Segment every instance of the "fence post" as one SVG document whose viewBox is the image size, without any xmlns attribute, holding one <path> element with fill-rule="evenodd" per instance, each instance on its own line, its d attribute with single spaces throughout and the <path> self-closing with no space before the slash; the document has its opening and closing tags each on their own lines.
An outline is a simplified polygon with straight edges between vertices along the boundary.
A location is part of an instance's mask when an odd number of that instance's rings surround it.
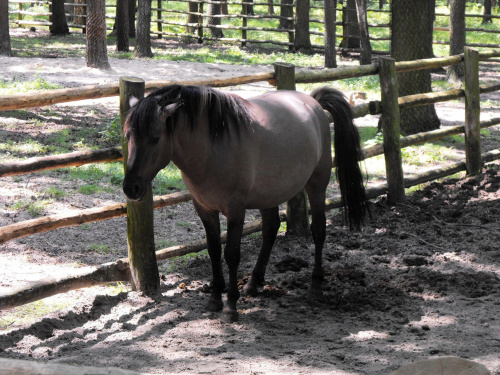
<svg viewBox="0 0 500 375">
<path fill-rule="evenodd" d="M 402 167 L 402 160 L 400 142 L 400 113 L 398 101 L 398 88 L 395 64 L 395 60 L 387 57 L 379 57 L 379 71 L 381 91 L 381 97 L 382 115 L 381 119 L 383 134 L 384 151 L 388 189 L 387 199 L 389 204 L 395 204 L 404 202 L 406 198 L 404 187 L 404 177 Z"/>
<path fill-rule="evenodd" d="M 308 224 L 307 201 L 305 191 L 304 189 L 287 202 L 286 210 L 287 218 L 287 233 L 292 235 L 307 236 L 309 231 Z M 275 63 L 274 65 L 276 81 L 278 90 L 296 90 L 295 81 L 295 66 L 287 63 Z"/>
<path fill-rule="evenodd" d="M 248 7 L 246 3 L 247 0 L 244 0 L 243 4 L 242 5 L 242 40 L 241 44 L 243 48 L 244 47 L 247 45 L 246 39 L 247 41 L 247 30 L 246 30 L 248 23 L 247 19 L 248 11 Z"/>
<path fill-rule="evenodd" d="M 479 53 L 477 49 L 465 47 L 464 54 L 465 80 L 464 84 L 465 98 L 465 140 L 466 162 L 467 175 L 474 175 L 480 173 L 482 168 L 480 134 L 480 102 L 479 79 Z"/>
<path fill-rule="evenodd" d="M 155 253 L 153 219 L 153 210 L 152 189 L 150 183 L 145 198 L 141 201 L 127 201 L 127 229 L 128 253 L 132 278 L 132 288 L 148 295 L 158 292 L 160 284 L 159 279 L 159 275 Z M 119 85 L 120 89 L 120 120 L 122 131 L 125 122 L 126 116 L 130 108 L 129 100 L 132 95 L 139 99 L 144 98 L 145 87 L 145 83 L 142 79 L 130 77 L 121 77 Z M 122 135 L 122 149 L 125 169 L 128 156 L 127 140 Z"/>
<path fill-rule="evenodd" d="M 158 19 L 157 23 L 157 27 L 158 31 L 157 38 L 160 39 L 162 38 L 162 21 L 162 0 L 157 0 L 157 8 L 158 6 L 157 15 L 157 19 Z"/>
<path fill-rule="evenodd" d="M 202 0 L 199 4 L 199 8 L 198 25 L 198 43 L 202 44 L 203 42 L 203 2 Z"/>
</svg>

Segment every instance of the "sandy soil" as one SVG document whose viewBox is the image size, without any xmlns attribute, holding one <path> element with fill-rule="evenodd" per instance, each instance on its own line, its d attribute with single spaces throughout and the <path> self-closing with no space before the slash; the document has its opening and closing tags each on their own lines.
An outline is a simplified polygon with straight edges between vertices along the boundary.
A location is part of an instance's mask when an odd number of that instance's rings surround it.
<svg viewBox="0 0 500 375">
<path fill-rule="evenodd" d="M 342 224 L 342 216 L 337 212 L 328 214 L 327 240 L 325 246 L 325 267 L 324 300 L 310 304 L 306 297 L 313 261 L 313 240 L 280 235 L 273 251 L 264 287 L 257 297 L 239 301 L 240 323 L 223 324 L 216 314 L 203 312 L 211 273 L 207 256 L 162 264 L 161 297 L 152 299 L 118 288 L 118 293 L 110 293 L 109 288 L 99 287 L 75 291 L 48 299 L 51 304 L 69 298 L 74 301 L 70 306 L 42 316 L 35 322 L 0 331 L 0 357 L 99 366 L 110 366 L 150 373 L 203 374 L 387 374 L 406 363 L 425 358 L 452 355 L 470 359 L 486 365 L 493 374 L 500 374 L 500 166 L 494 162 L 478 177 L 433 183 L 410 196 L 406 203 L 395 207 L 388 206 L 384 197 L 372 202 L 372 217 L 361 232 L 349 232 Z M 75 269 L 115 260 L 125 254 L 125 219 L 114 219 L 80 228 L 68 228 L 13 241 L 0 246 L 0 293 L 32 282 L 45 276 L 71 272 Z M 145 79 L 223 77 L 273 69 L 269 67 L 252 67 L 148 61 L 111 60 L 112 73 L 85 68 L 83 59 L 0 59 L 0 70 L 4 79 L 36 77 L 41 74 L 48 80 L 70 86 L 94 83 L 115 82 L 120 75 L 137 75 Z M 61 183 L 57 176 L 48 173 L 4 179 L 0 183 L 0 226 L 27 219 L 26 211 L 15 212 L 7 206 L 20 199 L 40 199 L 33 192 L 54 181 Z M 155 220 L 158 238 L 176 244 L 201 237 L 202 228 L 189 203 L 169 210 L 158 210 Z M 103 192 L 97 197 L 75 200 L 73 195 L 59 199 L 53 206 L 54 213 L 123 201 L 117 192 Z M 254 265 L 260 243 L 260 236 L 244 238 L 240 275 L 243 282 Z M 116 99 L 90 103 L 96 112 L 116 111 Z M 33 125 L 1 135 L 15 138 L 19 132 L 42 138 L 43 132 Z M 79 112 L 80 103 L 53 107 L 54 111 L 77 114 L 88 121 L 88 114 Z M 237 90 L 248 97 L 269 89 L 268 84 L 254 84 Z M 106 243 L 113 251 L 101 254 L 87 249 L 89 243 Z M 483 118 L 498 115 L 498 97 L 493 97 L 493 105 Z M 448 103 L 439 107 L 440 113 L 456 113 L 456 107 Z M 72 181 L 64 181 L 65 188 L 76 189 Z M 1 320 L 9 312 L 0 312 Z"/>
</svg>

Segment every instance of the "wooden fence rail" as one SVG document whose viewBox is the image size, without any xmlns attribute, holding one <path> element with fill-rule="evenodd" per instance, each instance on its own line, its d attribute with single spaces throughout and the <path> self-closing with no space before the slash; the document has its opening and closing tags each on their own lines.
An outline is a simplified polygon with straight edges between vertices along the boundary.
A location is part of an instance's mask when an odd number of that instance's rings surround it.
<svg viewBox="0 0 500 375">
<path fill-rule="evenodd" d="M 0 309 L 13 307 L 51 295 L 76 288 L 112 281 L 131 281 L 131 266 L 125 258 L 116 262 L 100 266 L 82 275 L 71 276 L 62 280 L 49 280 L 23 291 L 0 297 Z M 126 215 L 127 204 L 118 204 L 111 206 L 84 210 L 68 215 L 55 215 L 22 222 L 0 228 L 0 243 L 43 231 Z M 323 73 L 300 71 L 296 73 L 294 81 L 306 80 L 310 82 L 315 78 L 320 81 L 336 79 L 355 76 L 378 74 L 385 75 L 383 88 L 397 81 L 391 77 L 398 71 L 406 71 L 412 69 L 426 69 L 437 64 L 456 63 L 463 61 L 464 56 L 455 56 L 445 59 L 430 59 L 426 61 L 395 63 L 388 60 L 393 67 L 389 70 L 371 66 L 329 70 Z M 409 106 L 425 104 L 462 96 L 470 96 L 468 87 L 464 90 L 451 90 L 447 92 L 408 96 L 399 98 L 393 96 L 391 107 L 385 101 L 368 103 L 354 108 L 357 117 L 362 116 L 365 110 L 369 113 L 383 113 L 383 116 L 393 116 L 392 112 Z M 47 169 L 59 165 L 81 165 L 95 158 L 95 154 L 89 153 L 85 154 L 73 153 L 69 155 L 56 156 L 61 160 L 47 162 L 44 158 L 0 165 L 0 176 L 28 173 L 29 168 Z M 477 120 L 466 119 L 465 125 L 402 138 L 396 137 L 397 132 L 386 125 L 383 139 L 390 138 L 385 134 L 392 131 L 400 144 L 393 148 L 397 151 L 402 147 L 469 131 Z M 463 170 L 473 173 L 468 161 L 430 171 L 410 179 L 398 177 L 395 188 L 407 187 Z M 230 84 L 239 84 L 241 80 L 251 82 L 268 81 L 282 88 L 288 87 L 280 77 L 277 69 L 276 73 L 264 73 L 225 80 L 188 82 L 191 84 L 203 84 L 220 87 Z M 157 260 L 201 250 L 206 246 L 202 240 L 191 244 L 178 246 L 158 251 L 156 255 Z M 190 200 L 191 196 L 187 191 L 156 198 L 152 199 L 152 206 L 156 208 L 169 206 Z M 498 56 L 498 52 L 487 52 L 481 53 L 470 49 L 465 55 L 472 54 L 476 62 L 472 64 L 467 64 L 469 57 L 465 58 L 466 66 L 472 73 L 467 73 L 469 77 L 475 77 L 478 69 L 477 62 L 481 59 Z M 388 183 L 367 190 L 367 196 L 372 197 L 394 191 L 393 180 L 388 178 Z M 364 150 L 364 158 L 384 153 L 387 161 L 389 148 L 387 144 L 370 147 Z M 472 80 L 477 87 L 476 92 L 491 92 L 500 89 L 500 82 L 479 86 L 477 77 Z M 118 148 L 102 150 L 99 160 L 109 157 L 114 161 L 122 157 Z M 500 159 L 500 149 L 479 156 L 480 163 Z M 172 81 L 145 83 L 145 88 L 154 88 L 173 83 Z M 500 119 L 497 118 L 478 124 L 482 128 L 500 124 Z M 259 230 L 261 223 L 256 222 L 246 227 L 247 234 Z M 479 100 L 475 99 L 466 101 L 467 111 L 473 111 Z M 63 96 L 55 94 L 54 97 L 75 100 L 76 94 L 67 92 Z M 327 208 L 340 207 L 340 201 L 327 201 Z M 11 100 L 6 99 L 7 105 L 0 99 L 0 107 L 14 108 Z M 398 126 L 397 115 L 391 121 L 383 120 L 388 124 Z M 392 194 L 395 202 L 405 197 L 400 194 Z M 26 109 L 26 101 L 19 101 L 20 106 Z M 50 104 L 55 98 L 46 97 Z M 34 100 L 35 105 L 39 105 L 40 101 Z M 281 217 L 284 221 L 286 216 L 282 213 Z M 383 69 L 389 73 L 381 73 Z M 465 140 L 471 139 L 470 134 Z M 472 152 L 477 154 L 477 149 Z"/>
</svg>

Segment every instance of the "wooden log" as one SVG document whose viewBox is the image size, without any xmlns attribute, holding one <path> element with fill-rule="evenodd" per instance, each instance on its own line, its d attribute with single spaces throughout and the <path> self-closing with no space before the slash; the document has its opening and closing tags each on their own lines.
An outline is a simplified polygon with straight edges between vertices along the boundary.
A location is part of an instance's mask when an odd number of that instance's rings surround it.
<svg viewBox="0 0 500 375">
<path fill-rule="evenodd" d="M 297 72 L 296 71 L 295 80 L 296 83 L 312 83 L 330 81 L 364 76 L 378 74 L 378 68 L 374 65 L 364 65 L 362 66 L 355 66 L 343 68 L 333 69 L 327 69 L 311 71 L 309 70 L 301 70 Z"/>
<path fill-rule="evenodd" d="M 76 213 L 52 215 L 24 221 L 0 227 L 0 245 L 11 240 L 60 228 L 75 226 L 90 222 L 95 222 L 127 215 L 127 205 L 124 203 L 82 210 L 76 212 Z M 155 209 L 174 205 L 191 200 L 190 192 L 184 191 L 163 196 L 153 198 L 153 205 Z"/>
<path fill-rule="evenodd" d="M 465 96 L 464 90 L 460 89 L 456 89 L 445 91 L 410 95 L 398 98 L 399 109 L 404 109 L 412 107 L 430 104 L 434 103 L 447 101 Z"/>
<path fill-rule="evenodd" d="M 149 375 L 145 373 L 110 367 L 101 367 L 82 366 L 68 365 L 60 363 L 49 363 L 14 359 L 4 358 L 0 358 L 0 375 L 57 375 L 67 374 L 76 375 Z"/>
<path fill-rule="evenodd" d="M 159 273 L 155 255 L 154 232 L 154 223 L 152 186 L 150 182 L 146 188 L 145 197 L 139 201 L 132 201 L 127 199 L 127 231 L 128 253 L 133 284 L 133 288 L 148 295 L 153 295 L 158 293 L 160 285 Z M 128 148 L 127 138 L 123 136 L 123 129 L 127 115 L 130 109 L 130 98 L 133 97 L 140 99 L 144 97 L 145 89 L 145 82 L 141 79 L 129 77 L 120 77 L 120 120 L 122 132 L 122 150 L 124 161 L 124 171 L 127 172 Z"/>
<path fill-rule="evenodd" d="M 22 94 L 0 95 L 0 111 L 23 109 L 74 101 L 115 96 L 119 94 L 119 84 L 106 84 L 104 85 L 92 85 L 75 88 L 48 90 L 41 92 Z M 202 85 L 216 87 L 223 87 L 270 80 L 274 80 L 274 73 L 270 72 L 263 72 L 254 74 L 235 77 L 224 79 L 210 79 L 183 81 L 162 80 L 156 81 L 150 81 L 146 83 L 146 89 L 151 90 L 159 88 L 169 84 L 198 85 Z"/>
<path fill-rule="evenodd" d="M 408 61 L 396 62 L 396 71 L 399 73 L 417 70 L 436 68 L 461 63 L 464 58 L 462 54 L 453 56 L 438 58 L 424 59 Z"/>
<path fill-rule="evenodd" d="M 83 151 L 79 151 L 71 153 L 32 158 L 22 161 L 4 163 L 0 164 L 0 177 L 19 175 L 47 170 L 73 166 L 80 166 L 86 164 L 92 163 L 111 162 L 123 160 L 121 149 L 121 147 L 114 147 L 99 150 Z"/>
<path fill-rule="evenodd" d="M 474 175 L 480 173 L 482 168 L 480 134 L 480 100 L 479 77 L 479 56 L 478 51 L 467 46 L 464 52 L 465 58 L 464 62 L 465 72 L 464 86 L 465 96 L 465 144 L 467 171 L 468 175 Z"/>
<path fill-rule="evenodd" d="M 307 209 L 307 200 L 305 191 L 303 188 L 297 195 L 288 201 L 286 205 L 287 217 L 287 233 L 292 235 L 307 236 L 309 232 L 309 225 Z M 276 81 L 278 90 L 296 90 L 295 79 L 295 65 L 284 63 L 274 63 Z"/>
<path fill-rule="evenodd" d="M 404 179 L 402 167 L 402 162 L 400 142 L 400 114 L 398 102 L 398 88 L 395 63 L 393 58 L 379 58 L 382 114 L 381 120 L 383 133 L 385 162 L 388 187 L 388 203 L 395 204 L 404 202 L 406 199 L 404 187 Z"/>
</svg>

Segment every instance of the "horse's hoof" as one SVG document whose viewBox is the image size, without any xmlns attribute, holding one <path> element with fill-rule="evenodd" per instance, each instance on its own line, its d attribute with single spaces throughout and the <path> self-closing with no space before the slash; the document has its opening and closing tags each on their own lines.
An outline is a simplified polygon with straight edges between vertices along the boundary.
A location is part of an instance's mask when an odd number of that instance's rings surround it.
<svg viewBox="0 0 500 375">
<path fill-rule="evenodd" d="M 250 283 L 248 283 L 243 287 L 242 291 L 242 295 L 245 296 L 249 296 L 254 297 L 258 295 L 258 288 L 254 285 L 250 285 Z"/>
<path fill-rule="evenodd" d="M 222 312 L 220 317 L 221 321 L 225 322 L 226 323 L 233 323 L 238 322 L 239 318 L 239 315 L 237 311 L 236 310 L 232 310 L 225 308 Z"/>
<path fill-rule="evenodd" d="M 205 307 L 206 311 L 213 312 L 218 312 L 222 310 L 223 308 L 223 304 L 222 300 L 218 300 L 214 298 L 210 298 L 210 299 Z"/>
</svg>

